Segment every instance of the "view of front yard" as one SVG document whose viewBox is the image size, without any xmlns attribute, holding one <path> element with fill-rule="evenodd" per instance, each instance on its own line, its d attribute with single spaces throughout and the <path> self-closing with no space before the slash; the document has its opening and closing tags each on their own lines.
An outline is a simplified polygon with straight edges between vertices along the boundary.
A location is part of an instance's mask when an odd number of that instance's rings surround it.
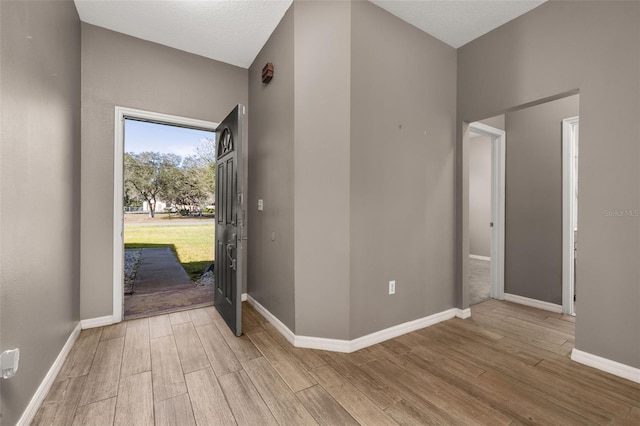
<svg viewBox="0 0 640 426">
<path fill-rule="evenodd" d="M 179 261 L 192 280 L 197 280 L 214 260 L 214 240 L 215 224 L 193 224 L 150 226 L 146 225 L 126 224 L 124 235 L 125 249 L 138 248 L 155 248 L 164 246 L 169 247 L 174 251 Z"/>
</svg>

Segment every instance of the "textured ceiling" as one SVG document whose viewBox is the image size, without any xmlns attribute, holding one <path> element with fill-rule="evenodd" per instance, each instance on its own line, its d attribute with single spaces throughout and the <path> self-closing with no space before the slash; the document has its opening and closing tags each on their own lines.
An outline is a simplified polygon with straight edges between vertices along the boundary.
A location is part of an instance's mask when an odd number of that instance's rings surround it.
<svg viewBox="0 0 640 426">
<path fill-rule="evenodd" d="M 81 20 L 84 22 L 245 68 L 249 67 L 291 4 L 291 0 L 74 0 Z M 431 35 L 456 48 L 461 46 L 543 3 L 546 0 L 370 0 L 375 4 Z"/>
<path fill-rule="evenodd" d="M 469 42 L 544 3 L 547 0 L 386 0 L 370 0 L 375 4 L 429 34 L 455 48 L 460 47 Z"/>
<path fill-rule="evenodd" d="M 162 0 L 74 0 L 81 20 L 84 22 L 185 51 L 245 68 L 249 67 L 280 21 L 293 0 L 244 0 L 226 1 Z"/>
</svg>

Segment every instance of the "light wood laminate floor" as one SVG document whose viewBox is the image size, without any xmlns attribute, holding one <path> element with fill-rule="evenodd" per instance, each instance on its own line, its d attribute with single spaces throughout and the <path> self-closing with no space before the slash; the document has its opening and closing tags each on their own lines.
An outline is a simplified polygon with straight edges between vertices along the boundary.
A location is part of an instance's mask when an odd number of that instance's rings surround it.
<svg viewBox="0 0 640 426">
<path fill-rule="evenodd" d="M 293 347 L 249 305 L 244 305 L 243 326 L 246 334 L 236 339 L 212 307 L 135 320 L 82 332 L 35 419 L 34 425 L 205 425 L 228 424 L 251 425 L 356 425 L 433 424 L 456 425 L 514 425 L 533 424 L 584 425 L 595 424 L 640 425 L 640 385 L 570 361 L 568 356 L 574 344 L 574 318 L 504 302 L 490 300 L 472 307 L 472 319 L 453 319 L 350 354 L 341 354 Z"/>
</svg>

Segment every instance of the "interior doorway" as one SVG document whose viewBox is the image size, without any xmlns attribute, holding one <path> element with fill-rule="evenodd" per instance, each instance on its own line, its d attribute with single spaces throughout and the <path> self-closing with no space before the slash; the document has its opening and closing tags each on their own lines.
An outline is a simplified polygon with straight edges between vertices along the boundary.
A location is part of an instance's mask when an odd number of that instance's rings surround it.
<svg viewBox="0 0 640 426">
<path fill-rule="evenodd" d="M 125 127 L 127 123 L 152 123 L 180 128 L 209 132 L 215 131 L 217 123 L 127 108 L 116 107 L 114 155 L 114 204 L 113 278 L 113 319 L 115 323 L 122 320 L 125 314 L 125 291 L 124 287 L 125 271 L 125 205 L 128 197 L 132 199 L 133 193 L 127 194 L 125 187 Z M 147 212 L 141 214 L 153 216 L 158 214 L 159 207 L 162 208 L 164 216 L 161 220 L 167 220 L 171 216 L 179 217 L 181 210 L 186 211 L 189 206 L 184 202 L 178 202 L 179 198 L 172 196 L 168 196 L 165 192 L 165 197 L 172 200 L 153 200 L 148 197 L 140 197 L 133 202 L 129 199 L 130 207 L 145 207 L 151 211 L 155 210 L 152 215 Z M 184 257 L 181 264 L 179 252 L 170 242 L 165 242 L 155 247 L 153 242 L 146 241 L 148 250 L 159 249 L 166 252 L 159 254 L 172 256 L 174 262 L 182 269 L 183 277 L 188 275 L 184 269 L 189 269 Z M 174 294 L 172 298 L 176 300 L 183 298 L 182 303 L 190 307 L 188 297 L 184 298 L 182 293 L 179 297 Z M 150 157 L 152 161 L 157 161 L 164 156 L 146 155 L 140 155 L 141 158 Z M 163 159 L 178 164 L 176 157 L 182 157 L 175 154 Z M 143 229 L 141 234 L 151 234 L 149 230 L 158 225 L 149 224 L 146 233 Z M 159 312 L 154 312 L 127 317 L 131 318 L 150 315 Z M 186 178 L 176 171 L 175 176 L 181 176 L 181 180 Z M 209 304 L 213 304 L 212 290 Z M 179 230 L 178 234 L 185 234 Z M 148 198 L 143 201 L 139 198 Z M 149 150 L 141 152 L 154 152 Z"/>
<path fill-rule="evenodd" d="M 469 125 L 469 269 L 469 304 L 473 305 L 491 298 L 504 299 L 504 224 L 505 178 L 505 150 L 506 136 L 505 131 L 481 122 L 474 122 Z"/>
</svg>

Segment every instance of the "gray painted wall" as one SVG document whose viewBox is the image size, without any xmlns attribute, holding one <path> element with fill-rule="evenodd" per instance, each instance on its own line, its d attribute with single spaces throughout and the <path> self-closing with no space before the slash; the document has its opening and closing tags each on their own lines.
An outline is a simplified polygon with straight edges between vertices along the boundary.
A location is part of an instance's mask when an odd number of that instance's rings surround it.
<svg viewBox="0 0 640 426">
<path fill-rule="evenodd" d="M 492 138 L 485 136 L 472 137 L 469 144 L 469 240 L 470 254 L 480 256 L 491 257 L 491 252 L 491 172 L 492 162 L 491 153 Z"/>
<path fill-rule="evenodd" d="M 485 118 L 524 104 L 574 90 L 580 89 L 580 191 L 579 212 L 580 244 L 577 267 L 580 294 L 576 328 L 576 348 L 635 367 L 640 367 L 640 272 L 640 219 L 631 216 L 621 217 L 606 215 L 608 209 L 640 209 L 640 144 L 640 128 L 637 121 L 640 116 L 640 2 L 548 2 L 515 20 L 458 49 L 458 124 Z M 468 305 L 462 262 L 468 237 L 463 225 L 468 219 L 468 206 L 463 200 L 468 190 L 464 185 L 464 164 L 468 154 L 463 148 L 462 130 L 458 132 L 458 183 L 457 188 L 458 218 L 458 306 Z"/>
<path fill-rule="evenodd" d="M 294 43 L 293 39 L 294 23 L 293 8 L 290 8 L 249 69 L 249 102 L 251 106 L 251 119 L 249 123 L 250 138 L 248 164 L 250 169 L 249 178 L 250 196 L 247 207 L 249 228 L 248 251 L 248 293 L 284 323 L 290 330 L 295 330 L 294 269 L 294 166 L 293 162 L 294 148 Z M 268 85 L 261 82 L 261 70 L 268 61 L 274 64 L 274 77 Z M 264 200 L 264 210 L 259 212 L 257 208 L 258 199 Z"/>
<path fill-rule="evenodd" d="M 454 307 L 454 162 L 455 142 L 456 50 L 368 2 L 352 2 L 351 117 L 351 198 L 351 339 L 370 333 Z M 396 295 L 388 295 L 388 280 L 396 280 Z"/>
<path fill-rule="evenodd" d="M 294 2 L 294 64 L 295 104 L 294 155 L 295 273 L 296 333 L 300 335 L 349 339 L 350 203 L 350 173 L 351 9 L 350 2 Z"/>
<path fill-rule="evenodd" d="M 2 424 L 12 425 L 17 422 L 40 384 L 79 321 L 80 197 L 80 23 L 73 2 L 13 2 L 1 1 L 0 6 L 0 58 L 0 109 L 0 179 L 1 183 L 0 222 L 1 247 L 0 252 L 0 332 L 2 337 L 0 351 L 17 347 L 21 349 L 20 368 L 16 376 L 8 380 L 0 379 Z"/>
<path fill-rule="evenodd" d="M 83 23 L 82 28 L 82 223 L 81 296 L 80 310 L 82 319 L 112 315 L 113 283 L 113 192 L 114 109 L 115 105 L 217 122 L 221 121 L 237 103 L 248 104 L 247 70 Z"/>
<path fill-rule="evenodd" d="M 579 115 L 579 95 L 541 104 L 506 114 L 506 130 L 507 134 L 506 153 L 505 230 L 505 292 L 557 304 L 562 305 L 562 242 L 563 238 L 562 203 L 562 119 Z"/>
</svg>

